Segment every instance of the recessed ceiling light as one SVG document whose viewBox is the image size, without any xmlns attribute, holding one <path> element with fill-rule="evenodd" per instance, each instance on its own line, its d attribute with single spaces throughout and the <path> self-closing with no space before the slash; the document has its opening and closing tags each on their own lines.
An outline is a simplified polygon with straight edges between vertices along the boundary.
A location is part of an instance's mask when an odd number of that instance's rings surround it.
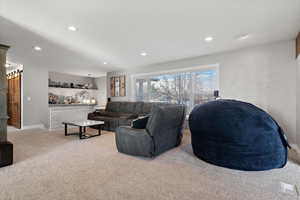
<svg viewBox="0 0 300 200">
<path fill-rule="evenodd" d="M 248 34 L 243 34 L 245 35 L 241 35 L 237 37 L 237 40 L 244 40 L 249 38 L 251 36 Z"/>
<path fill-rule="evenodd" d="M 6 63 L 5 66 L 6 68 L 10 67 L 10 64 Z"/>
<path fill-rule="evenodd" d="M 209 37 L 205 37 L 205 39 L 203 39 L 207 42 L 210 42 L 214 40 L 215 39 L 211 36 L 207 36 Z"/>
<path fill-rule="evenodd" d="M 104 66 L 105 65 L 109 64 L 107 62 L 103 62 Z"/>
<path fill-rule="evenodd" d="M 68 30 L 71 31 L 77 31 L 77 28 L 74 26 L 68 26 Z"/>
<path fill-rule="evenodd" d="M 145 52 L 141 52 L 140 55 L 142 56 L 146 56 L 149 55 Z"/>
<path fill-rule="evenodd" d="M 40 51 L 42 50 L 42 48 L 38 46 L 34 46 L 33 48 L 35 49 L 33 50 Z"/>
</svg>

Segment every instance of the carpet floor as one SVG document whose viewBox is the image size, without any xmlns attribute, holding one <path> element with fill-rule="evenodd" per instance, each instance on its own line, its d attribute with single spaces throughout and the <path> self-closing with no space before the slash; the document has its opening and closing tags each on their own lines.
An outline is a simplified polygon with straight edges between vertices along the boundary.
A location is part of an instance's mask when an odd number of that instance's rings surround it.
<svg viewBox="0 0 300 200">
<path fill-rule="evenodd" d="M 178 200 L 282 200 L 297 200 L 296 194 L 283 194 L 280 189 L 280 182 L 300 185 L 300 166 L 290 161 L 285 168 L 259 172 L 247 172 L 227 169 L 206 163 L 193 156 L 189 133 L 185 133 L 182 145 L 161 155 L 154 159 L 148 159 L 130 156 L 116 152 L 114 133 L 103 131 L 102 136 L 80 141 L 76 136 L 65 137 L 62 131 L 32 130 L 9 132 L 9 140 L 14 143 L 14 165 L 0 169 L 0 200 L 7 200 L 124 200 L 151 200 Z"/>
</svg>

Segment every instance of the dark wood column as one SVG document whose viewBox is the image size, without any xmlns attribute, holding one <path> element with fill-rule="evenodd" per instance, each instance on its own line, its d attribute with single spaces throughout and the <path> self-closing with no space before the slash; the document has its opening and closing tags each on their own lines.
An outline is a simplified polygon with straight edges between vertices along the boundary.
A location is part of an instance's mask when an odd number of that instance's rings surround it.
<svg viewBox="0 0 300 200">
<path fill-rule="evenodd" d="M 9 47 L 4 45 L 1 45 L 0 43 L 0 106 L 0 142 L 4 142 L 7 141 L 7 118 L 8 120 L 7 111 L 7 89 L 6 70 L 6 66 L 5 68 L 6 60 L 6 53 Z"/>
<path fill-rule="evenodd" d="M 6 166 L 12 164 L 13 160 L 13 144 L 7 141 L 7 121 L 8 117 L 7 114 L 7 88 L 6 69 L 5 65 L 6 63 L 6 57 L 7 51 L 10 47 L 5 45 L 0 44 L 0 167 Z"/>
</svg>

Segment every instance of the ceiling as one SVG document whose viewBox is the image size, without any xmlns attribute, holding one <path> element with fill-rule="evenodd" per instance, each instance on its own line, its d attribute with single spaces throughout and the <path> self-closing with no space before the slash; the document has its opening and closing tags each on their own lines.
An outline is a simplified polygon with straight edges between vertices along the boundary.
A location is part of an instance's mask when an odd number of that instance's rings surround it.
<svg viewBox="0 0 300 200">
<path fill-rule="evenodd" d="M 9 58 L 12 62 L 23 63 L 26 71 L 26 65 L 34 65 L 49 68 L 53 71 L 65 72 L 75 74 L 99 76 L 109 71 L 126 70 L 140 70 L 154 64 L 226 51 L 283 40 L 294 39 L 300 29 L 300 0 L 184 0 L 88 0 L 28 0 L 24 1 L 16 0 L 0 0 L 0 42 L 13 46 L 9 52 Z M 237 40 L 237 36 L 250 33 L 250 37 L 245 40 Z M 69 25 L 77 26 L 78 31 L 74 32 L 66 30 Z M 208 43 L 203 40 L 208 36 L 213 36 L 214 40 Z M 39 52 L 32 49 L 35 45 L 40 46 L 43 50 Z M 147 52 L 148 56 L 139 55 L 143 51 Z M 103 62 L 109 62 L 105 66 Z"/>
</svg>

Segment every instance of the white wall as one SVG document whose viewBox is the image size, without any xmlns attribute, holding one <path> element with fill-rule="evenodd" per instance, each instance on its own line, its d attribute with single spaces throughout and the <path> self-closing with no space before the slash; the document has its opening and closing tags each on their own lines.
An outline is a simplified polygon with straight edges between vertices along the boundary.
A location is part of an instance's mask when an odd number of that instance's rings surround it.
<svg viewBox="0 0 300 200">
<path fill-rule="evenodd" d="M 95 80 L 98 90 L 97 91 L 97 104 L 102 107 L 104 107 L 106 105 L 107 99 L 107 87 L 106 76 L 101 77 L 97 78 Z"/>
<path fill-rule="evenodd" d="M 23 82 L 23 116 L 24 118 L 23 123 L 24 127 L 28 126 L 39 125 L 41 124 L 46 125 L 48 121 L 48 70 L 42 67 L 37 67 L 28 65 L 24 65 Z"/>
<path fill-rule="evenodd" d="M 262 108 L 273 116 L 283 128 L 288 136 L 290 143 L 296 143 L 296 81 L 297 63 L 295 59 L 295 41 L 285 41 L 281 42 L 254 47 L 223 53 L 171 62 L 157 65 L 148 66 L 137 72 L 144 72 L 165 71 L 173 69 L 179 69 L 187 67 L 197 67 L 202 65 L 219 64 L 220 76 L 220 94 L 222 98 L 236 99 L 252 103 Z M 134 98 L 130 96 L 127 96 L 126 100 Z M 126 85 L 130 91 L 130 83 Z"/>
<path fill-rule="evenodd" d="M 24 118 L 23 125 L 25 128 L 30 126 L 43 125 L 48 128 L 49 109 L 48 108 L 48 74 L 49 70 L 47 68 L 31 66 L 32 65 L 24 65 L 23 86 L 23 116 Z M 97 86 L 99 87 L 99 93 L 96 97 L 102 99 L 106 99 L 106 93 L 102 91 L 106 89 L 106 84 L 102 83 L 100 88 L 97 82 Z M 107 79 L 104 77 L 100 77 L 102 78 Z"/>
</svg>

